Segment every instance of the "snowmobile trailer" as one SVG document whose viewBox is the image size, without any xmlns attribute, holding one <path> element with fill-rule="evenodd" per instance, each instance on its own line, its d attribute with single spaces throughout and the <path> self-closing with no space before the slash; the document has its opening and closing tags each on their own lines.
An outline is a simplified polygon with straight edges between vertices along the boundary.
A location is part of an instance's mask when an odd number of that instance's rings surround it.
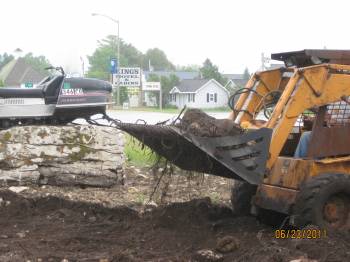
<svg viewBox="0 0 350 262">
<path fill-rule="evenodd" d="M 85 78 L 67 78 L 61 67 L 47 67 L 48 70 L 52 69 L 60 72 L 59 75 L 49 76 L 43 79 L 36 88 L 0 88 L 0 128 L 6 128 L 17 125 L 40 124 L 65 124 L 70 122 L 77 118 L 83 118 L 88 119 L 90 116 L 101 113 L 105 113 L 106 107 L 110 102 L 112 87 L 110 83 L 102 80 Z"/>
</svg>

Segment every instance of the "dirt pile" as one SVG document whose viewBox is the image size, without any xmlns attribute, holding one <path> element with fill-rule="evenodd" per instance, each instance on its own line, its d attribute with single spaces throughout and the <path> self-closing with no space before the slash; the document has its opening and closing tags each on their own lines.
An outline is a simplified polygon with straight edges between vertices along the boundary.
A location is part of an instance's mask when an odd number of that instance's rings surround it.
<svg viewBox="0 0 350 262">
<path fill-rule="evenodd" d="M 197 109 L 188 109 L 185 113 L 180 122 L 180 127 L 184 130 L 195 135 L 203 137 L 215 137 L 231 135 L 237 135 L 243 132 L 239 125 L 235 124 L 234 121 L 227 119 L 217 119 L 208 115 L 201 110 Z"/>
<path fill-rule="evenodd" d="M 329 234 L 329 237 L 316 240 L 298 240 L 274 239 L 274 228 L 261 224 L 254 217 L 233 217 L 229 208 L 213 204 L 209 199 L 199 199 L 181 203 L 175 203 L 158 207 L 146 207 L 142 212 L 138 212 L 125 206 L 110 208 L 105 207 L 101 204 L 93 204 L 84 202 L 64 200 L 60 198 L 50 196 L 36 199 L 28 199 L 8 191 L 0 191 L 1 202 L 0 207 L 0 261 L 39 261 L 61 261 L 65 259 L 69 261 L 289 261 L 300 258 L 316 259 L 320 261 L 350 261 L 349 235 L 343 234 Z"/>
</svg>

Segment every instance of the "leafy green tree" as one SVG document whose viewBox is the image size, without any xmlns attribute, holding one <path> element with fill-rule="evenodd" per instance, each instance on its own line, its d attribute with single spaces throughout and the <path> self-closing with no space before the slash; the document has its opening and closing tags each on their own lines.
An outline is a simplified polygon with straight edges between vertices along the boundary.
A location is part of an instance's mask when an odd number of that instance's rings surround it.
<svg viewBox="0 0 350 262">
<path fill-rule="evenodd" d="M 175 70 L 175 66 L 169 61 L 165 53 L 161 50 L 157 48 L 152 48 L 154 49 L 148 49 L 145 55 L 144 56 L 143 64 L 143 68 L 149 70 L 149 64 L 150 64 L 153 70 L 167 70 L 171 71 Z"/>
<path fill-rule="evenodd" d="M 147 81 L 150 82 L 159 82 L 160 81 L 160 77 L 158 75 L 154 74 L 149 74 Z"/>
<path fill-rule="evenodd" d="M 202 78 L 207 79 L 212 79 L 212 78 L 219 82 L 220 84 L 224 85 L 227 83 L 227 79 L 220 74 L 217 66 L 215 65 L 207 58 L 204 62 L 202 68 L 201 66 L 200 71 Z"/>
<path fill-rule="evenodd" d="M 0 78 L 0 87 L 4 87 L 4 84 L 2 80 Z"/>
<path fill-rule="evenodd" d="M 1 55 L 0 53 L 0 71 L 4 65 L 5 65 L 13 59 L 14 59 L 13 55 L 7 54 L 6 52 Z"/>
<path fill-rule="evenodd" d="M 107 36 L 106 38 L 99 41 L 98 42 L 98 46 L 92 55 L 88 57 L 89 62 L 90 66 L 89 70 L 87 74 L 88 77 L 98 78 L 100 79 L 109 80 L 109 63 L 111 58 L 116 57 L 116 37 L 114 36 Z"/>
<path fill-rule="evenodd" d="M 90 67 L 87 75 L 90 77 L 98 78 L 106 80 L 109 80 L 110 70 L 109 66 L 110 58 L 117 58 L 117 40 L 116 36 L 109 35 L 104 39 L 98 41 L 98 46 L 92 55 L 88 57 Z M 120 57 L 119 66 L 140 66 L 143 61 L 143 54 L 133 46 L 131 44 L 127 44 L 120 38 Z"/>
<path fill-rule="evenodd" d="M 251 75 L 247 67 L 244 69 L 243 75 L 243 79 L 248 80 L 250 79 Z"/>
<path fill-rule="evenodd" d="M 128 102 L 129 100 L 128 92 L 127 87 L 119 87 L 120 89 L 120 103 L 123 104 L 124 102 Z M 117 101 L 117 92 L 116 89 L 113 93 L 114 101 Z"/>
<path fill-rule="evenodd" d="M 42 55 L 38 56 L 34 56 L 33 53 L 29 52 L 31 53 L 27 53 L 23 58 L 27 64 L 31 65 L 35 70 L 42 73 L 47 75 L 49 73 L 44 69 L 52 64 L 50 62 L 45 56 Z"/>
<path fill-rule="evenodd" d="M 161 84 L 162 92 L 162 99 L 163 105 L 164 107 L 169 104 L 169 93 L 171 89 L 175 86 L 179 84 L 180 80 L 179 79 L 176 75 L 172 74 L 169 77 L 161 76 L 160 80 Z"/>
<path fill-rule="evenodd" d="M 123 66 L 138 67 L 142 65 L 144 59 L 144 55 L 135 47 L 131 44 L 128 44 L 121 40 L 120 53 L 120 64 Z"/>
</svg>

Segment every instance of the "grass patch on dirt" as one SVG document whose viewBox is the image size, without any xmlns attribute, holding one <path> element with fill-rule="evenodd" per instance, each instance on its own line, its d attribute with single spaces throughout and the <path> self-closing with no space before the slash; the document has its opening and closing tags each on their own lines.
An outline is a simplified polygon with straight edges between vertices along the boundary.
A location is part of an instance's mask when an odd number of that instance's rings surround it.
<svg viewBox="0 0 350 262">
<path fill-rule="evenodd" d="M 124 151 L 127 161 L 130 164 L 140 167 L 147 165 L 152 165 L 155 163 L 156 159 L 156 155 L 151 153 L 153 152 L 148 148 L 147 147 L 143 148 L 141 144 L 138 140 L 127 134 L 125 136 L 126 141 Z"/>
</svg>

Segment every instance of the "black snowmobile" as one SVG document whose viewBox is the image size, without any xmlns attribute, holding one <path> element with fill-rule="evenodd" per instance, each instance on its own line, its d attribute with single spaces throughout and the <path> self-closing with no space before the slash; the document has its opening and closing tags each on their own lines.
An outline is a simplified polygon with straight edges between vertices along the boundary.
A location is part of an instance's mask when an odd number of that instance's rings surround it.
<svg viewBox="0 0 350 262">
<path fill-rule="evenodd" d="M 48 69 L 53 69 L 61 73 L 59 75 L 49 76 L 43 79 L 36 88 L 0 88 L 0 128 L 7 128 L 14 125 L 45 124 L 65 124 L 70 122 L 77 118 L 83 118 L 88 119 L 93 115 L 101 113 L 104 114 L 106 109 L 106 105 L 110 104 L 109 98 L 112 91 L 112 87 L 110 83 L 105 81 L 95 79 L 83 78 L 67 78 L 61 67 L 49 67 Z"/>
</svg>

